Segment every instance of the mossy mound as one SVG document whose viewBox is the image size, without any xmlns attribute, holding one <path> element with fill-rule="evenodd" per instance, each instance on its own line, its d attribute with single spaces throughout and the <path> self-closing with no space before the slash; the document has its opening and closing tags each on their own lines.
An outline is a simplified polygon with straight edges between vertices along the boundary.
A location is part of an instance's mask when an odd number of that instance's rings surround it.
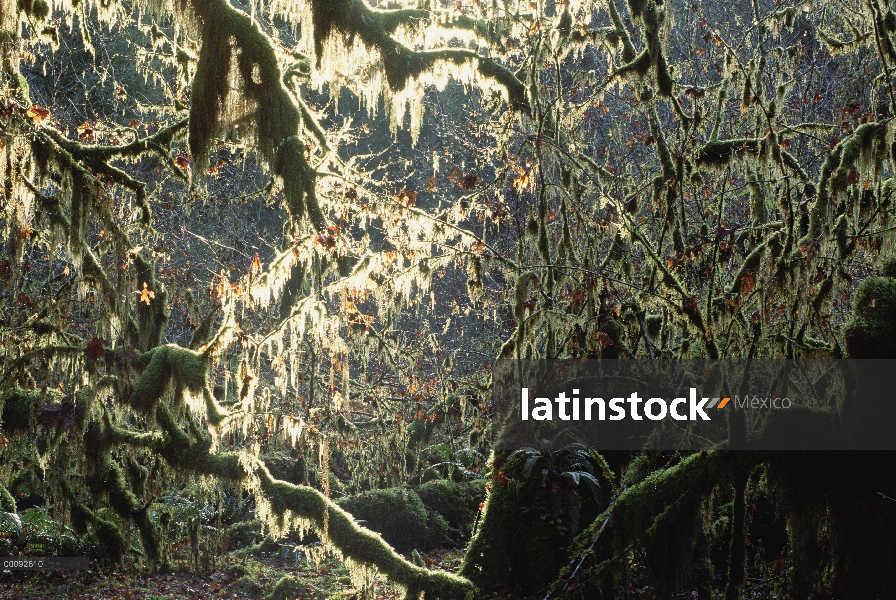
<svg viewBox="0 0 896 600">
<path fill-rule="evenodd" d="M 249 547 L 262 541 L 263 537 L 261 523 L 258 519 L 232 524 L 227 530 L 227 538 L 232 549 L 239 549 Z"/>
<path fill-rule="evenodd" d="M 848 353 L 851 358 L 868 358 L 885 359 L 896 358 L 896 302 L 896 279 L 890 277 L 865 279 L 859 287 L 855 296 L 853 308 L 853 317 L 843 329 Z M 896 269 L 896 265 L 890 264 L 894 261 L 888 261 L 887 271 Z"/>
<path fill-rule="evenodd" d="M 19 388 L 11 390 L 2 397 L 2 412 L 0 412 L 0 427 L 7 432 L 25 432 L 33 429 L 36 423 L 36 394 Z"/>
<path fill-rule="evenodd" d="M 335 501 L 339 506 L 351 514 L 361 525 L 378 533 L 399 552 L 408 552 L 414 549 L 425 550 L 438 547 L 450 540 L 450 528 L 445 518 L 427 509 L 420 497 L 411 489 L 398 487 L 367 492 L 357 496 L 348 497 Z"/>
<path fill-rule="evenodd" d="M 448 480 L 440 479 L 426 482 L 415 490 L 426 508 L 444 517 L 449 526 L 468 535 L 479 511 L 480 505 L 485 500 L 485 479 L 476 480 L 460 483 Z"/>
<path fill-rule="evenodd" d="M 300 485 L 307 482 L 306 462 L 301 458 L 296 458 L 286 455 L 271 455 L 263 457 L 263 461 L 273 477 L 296 485 Z"/>
<path fill-rule="evenodd" d="M 113 520 L 96 517 L 94 524 L 95 528 L 94 533 L 97 542 L 93 554 L 94 558 L 114 564 L 120 564 L 125 550 L 125 541 L 118 526 Z"/>
<path fill-rule="evenodd" d="M 287 575 L 283 577 L 277 582 L 272 590 L 266 597 L 267 600 L 274 600 L 319 599 L 323 600 L 327 597 L 312 585 L 299 578 Z"/>
</svg>

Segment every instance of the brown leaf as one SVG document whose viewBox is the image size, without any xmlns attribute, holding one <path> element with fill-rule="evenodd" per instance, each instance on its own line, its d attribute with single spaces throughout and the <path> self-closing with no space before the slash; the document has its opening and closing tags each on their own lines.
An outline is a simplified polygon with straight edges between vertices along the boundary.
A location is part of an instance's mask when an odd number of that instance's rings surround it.
<svg viewBox="0 0 896 600">
<path fill-rule="evenodd" d="M 43 120 L 48 118 L 50 114 L 49 110 L 43 107 L 32 105 L 26 112 L 26 116 L 31 119 L 35 123 L 39 123 Z"/>
<path fill-rule="evenodd" d="M 87 358 L 92 361 L 98 360 L 102 357 L 104 349 L 104 341 L 94 336 L 92 340 L 87 344 L 84 353 Z"/>
<path fill-rule="evenodd" d="M 401 204 L 408 207 L 412 207 L 416 205 L 417 197 L 417 191 L 405 189 L 394 195 L 393 196 L 394 199 Z"/>
<path fill-rule="evenodd" d="M 470 173 L 458 178 L 457 182 L 460 187 L 465 190 L 474 190 L 479 180 L 478 176 L 474 173 Z"/>
<path fill-rule="evenodd" d="M 756 283 L 755 276 L 752 271 L 746 271 L 741 279 L 740 286 L 740 292 L 745 294 L 751 291 L 756 287 Z"/>
</svg>

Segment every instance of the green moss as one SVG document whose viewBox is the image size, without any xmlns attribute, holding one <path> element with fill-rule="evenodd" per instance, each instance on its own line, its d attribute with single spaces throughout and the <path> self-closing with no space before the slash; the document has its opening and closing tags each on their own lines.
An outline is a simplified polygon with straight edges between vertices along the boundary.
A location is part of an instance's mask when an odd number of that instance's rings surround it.
<svg viewBox="0 0 896 600">
<path fill-rule="evenodd" d="M 16 513 L 16 503 L 14 498 L 1 481 L 0 483 L 0 511 L 11 513 Z"/>
<path fill-rule="evenodd" d="M 78 533 L 83 535 L 88 531 L 88 527 L 94 518 L 93 512 L 82 502 L 72 495 L 69 499 L 69 511 L 73 528 Z"/>
<path fill-rule="evenodd" d="M 882 270 L 884 277 L 892 278 L 896 278 L 896 257 L 890 257 L 884 261 L 883 265 Z"/>
<path fill-rule="evenodd" d="M 568 550 L 574 538 L 598 513 L 597 500 L 592 493 L 580 490 L 561 472 L 574 454 L 560 451 L 549 453 L 521 450 L 510 455 L 506 460 L 493 460 L 488 494 L 478 528 L 469 546 L 460 573 L 483 590 L 490 590 L 498 586 L 508 587 L 523 595 L 536 594 L 554 581 L 561 567 L 568 562 Z"/>
<path fill-rule="evenodd" d="M 480 510 L 480 505 L 485 499 L 485 491 L 486 479 L 480 479 L 469 482 L 458 482 L 442 479 L 428 481 L 415 490 L 426 508 L 442 516 L 453 529 L 469 532 Z"/>
<path fill-rule="evenodd" d="M 324 594 L 312 585 L 295 576 L 287 575 L 278 580 L 271 591 L 266 597 L 267 600 L 292 600 L 321 599 L 326 598 Z"/>
<path fill-rule="evenodd" d="M 189 122 L 189 146 L 199 169 L 204 169 L 207 165 L 207 156 L 219 122 L 230 88 L 231 77 L 230 72 L 232 65 L 230 37 L 213 21 L 206 24 L 196 70 L 192 84 L 190 117 Z M 219 31 L 212 31 L 213 27 Z"/>
<path fill-rule="evenodd" d="M 31 15 L 37 20 L 41 21 L 45 19 L 49 16 L 50 12 L 50 7 L 46 0 L 34 0 L 33 2 Z"/>
<path fill-rule="evenodd" d="M 374 490 L 357 496 L 340 499 L 335 502 L 366 527 L 381 534 L 386 541 L 400 552 L 407 552 L 413 549 L 429 549 L 440 546 L 445 540 L 446 531 L 438 531 L 440 524 L 431 517 L 419 496 L 412 490 L 405 488 L 391 488 L 382 490 Z"/>
<path fill-rule="evenodd" d="M 205 355 L 176 345 L 166 345 L 154 348 L 139 357 L 138 362 L 146 365 L 135 386 L 130 398 L 130 405 L 144 413 L 150 412 L 160 400 L 172 379 L 193 393 L 204 393 L 206 389 L 207 359 Z"/>
<path fill-rule="evenodd" d="M 94 461 L 98 461 L 101 456 L 107 451 L 110 446 L 110 442 L 106 433 L 104 426 L 96 417 L 88 422 L 87 427 L 84 431 L 83 438 L 85 454 Z"/>
<path fill-rule="evenodd" d="M 109 561 L 114 564 L 119 564 L 123 556 L 125 547 L 125 542 L 117 524 L 112 520 L 100 518 L 96 518 L 94 528 L 94 534 L 98 543 L 98 558 Z"/>
<path fill-rule="evenodd" d="M 255 472 L 260 479 L 263 493 L 270 499 L 273 510 L 279 514 L 287 510 L 311 521 L 318 532 L 322 532 L 325 514 L 329 541 L 345 556 L 363 564 L 375 565 L 380 572 L 405 587 L 423 592 L 429 598 L 471 598 L 476 590 L 470 582 L 460 577 L 445 572 L 429 571 L 414 565 L 397 554 L 379 535 L 358 526 L 350 515 L 312 488 L 275 481 L 262 465 Z"/>
<path fill-rule="evenodd" d="M 236 563 L 227 567 L 226 571 L 228 575 L 234 578 L 241 578 L 250 574 L 250 570 L 245 564 L 240 563 Z"/>
<path fill-rule="evenodd" d="M 644 548 L 649 575 L 656 585 L 667 588 L 673 587 L 685 577 L 692 562 L 698 531 L 693 528 L 701 522 L 697 515 L 702 499 L 707 498 L 720 483 L 727 482 L 734 468 L 749 469 L 762 459 L 758 453 L 729 453 L 713 451 L 692 454 L 671 467 L 657 470 L 621 492 L 610 507 L 591 524 L 573 543 L 575 557 L 581 560 L 580 568 L 572 582 L 577 585 L 576 592 L 586 597 L 599 597 L 609 589 L 618 589 L 619 567 L 626 573 L 627 563 L 619 562 L 628 555 L 628 549 Z"/>
<path fill-rule="evenodd" d="M 23 432 L 32 431 L 36 425 L 36 407 L 39 396 L 37 392 L 30 391 L 19 388 L 15 388 L 2 396 L 2 413 L 0 413 L 0 424 L 5 432 Z"/>
<path fill-rule="evenodd" d="M 862 282 L 855 295 L 853 306 L 853 317 L 846 325 L 843 330 L 848 353 L 851 358 L 896 358 L 896 293 L 896 278 L 870 278 Z"/>
<path fill-rule="evenodd" d="M 79 428 L 83 431 L 90 416 L 93 397 L 93 389 L 89 386 L 84 386 L 75 393 L 75 420 Z"/>
<path fill-rule="evenodd" d="M 648 455 L 642 454 L 634 458 L 626 467 L 623 473 L 620 485 L 623 487 L 630 487 L 644 480 L 655 468 L 651 459 Z"/>
<path fill-rule="evenodd" d="M 241 549 L 256 544 L 262 540 L 263 536 L 261 522 L 254 519 L 252 520 L 234 524 L 227 528 L 227 538 L 232 549 Z M 235 576 L 239 577 L 246 574 L 243 573 Z"/>
</svg>

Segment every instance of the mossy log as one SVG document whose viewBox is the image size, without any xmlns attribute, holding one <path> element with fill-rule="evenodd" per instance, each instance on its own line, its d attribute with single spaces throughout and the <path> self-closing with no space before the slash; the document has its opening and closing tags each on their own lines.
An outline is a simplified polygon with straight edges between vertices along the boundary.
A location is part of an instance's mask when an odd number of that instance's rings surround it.
<svg viewBox="0 0 896 600">
<path fill-rule="evenodd" d="M 169 465 L 180 472 L 207 475 L 235 482 L 245 482 L 251 478 L 257 479 L 260 493 L 269 501 L 275 514 L 284 516 L 287 511 L 296 517 L 307 520 L 319 535 L 324 538 L 346 558 L 360 564 L 373 566 L 392 581 L 408 589 L 410 595 L 422 593 L 430 600 L 472 598 L 477 590 L 470 581 L 449 573 L 424 569 L 403 558 L 378 534 L 356 524 L 354 518 L 322 493 L 313 488 L 274 479 L 260 459 L 250 459 L 233 452 L 210 453 L 212 442 L 206 431 L 193 419 L 188 420 L 188 432 L 176 422 L 166 405 L 158 404 L 155 418 L 165 433 L 138 433 L 114 427 L 106 422 L 105 444 L 123 444 L 149 448 L 164 458 Z"/>
<path fill-rule="evenodd" d="M 573 589 L 578 593 L 595 594 L 619 584 L 615 579 L 617 567 L 627 560 L 628 552 L 637 547 L 646 547 L 648 561 L 653 567 L 653 578 L 656 584 L 667 589 L 691 571 L 694 547 L 699 537 L 696 530 L 671 531 L 690 522 L 690 526 L 699 521 L 694 514 L 678 519 L 680 512 L 696 506 L 718 486 L 728 481 L 733 467 L 747 472 L 762 461 L 763 454 L 755 452 L 735 452 L 715 450 L 696 453 L 685 458 L 676 465 L 657 471 L 620 493 L 609 508 L 576 538 L 572 562 L 561 571 L 551 589 L 549 597 L 562 597 Z M 668 543 L 658 544 L 650 542 L 658 539 L 675 541 L 679 546 L 670 548 Z"/>
<path fill-rule="evenodd" d="M 468 580 L 446 572 L 429 571 L 413 564 L 399 555 L 377 534 L 357 525 L 351 515 L 343 510 L 320 492 L 307 486 L 298 486 L 273 479 L 264 465 L 258 462 L 255 472 L 261 483 L 261 490 L 270 501 L 275 512 L 281 513 L 289 511 L 312 522 L 317 532 L 323 532 L 326 524 L 327 539 L 346 557 L 362 564 L 374 566 L 391 580 L 430 599 L 472 598 L 476 590 Z"/>
</svg>

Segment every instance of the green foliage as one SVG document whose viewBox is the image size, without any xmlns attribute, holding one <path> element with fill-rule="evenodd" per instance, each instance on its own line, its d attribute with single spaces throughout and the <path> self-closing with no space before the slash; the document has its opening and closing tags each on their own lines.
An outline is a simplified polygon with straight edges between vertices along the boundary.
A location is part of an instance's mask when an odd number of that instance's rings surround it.
<svg viewBox="0 0 896 600">
<path fill-rule="evenodd" d="M 13 511 L 0 511 L 0 551 L 6 556 L 85 556 L 90 549 L 86 540 L 69 527 L 52 520 L 45 510 L 38 508 L 29 508 L 16 515 Z"/>
<path fill-rule="evenodd" d="M 896 344 L 892 343 L 896 335 L 896 279 L 888 277 L 865 279 L 855 294 L 853 305 L 854 316 L 844 328 L 847 350 L 851 358 L 896 358 Z"/>
</svg>

